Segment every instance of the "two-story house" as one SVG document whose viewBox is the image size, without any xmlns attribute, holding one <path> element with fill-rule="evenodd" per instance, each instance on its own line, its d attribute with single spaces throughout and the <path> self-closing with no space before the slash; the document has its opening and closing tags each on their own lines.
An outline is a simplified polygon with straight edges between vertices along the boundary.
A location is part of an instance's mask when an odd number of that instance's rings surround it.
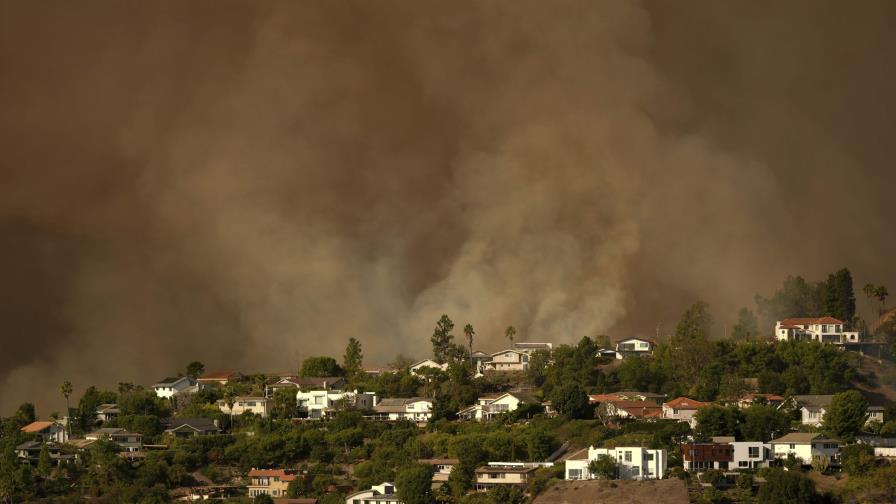
<svg viewBox="0 0 896 504">
<path fill-rule="evenodd" d="M 116 419 L 120 413 L 120 409 L 118 408 L 117 404 L 108 403 L 99 405 L 96 410 L 96 418 L 97 422 L 102 423 L 108 422 Z"/>
<path fill-rule="evenodd" d="M 615 345 L 615 351 L 618 359 L 622 359 L 626 357 L 637 356 L 648 356 L 652 355 L 656 345 L 653 341 L 639 338 L 629 338 L 618 341 Z"/>
<path fill-rule="evenodd" d="M 360 491 L 346 496 L 345 504 L 402 504 L 397 495 L 397 491 L 394 483 L 389 482 L 385 482 L 378 485 L 373 486 L 369 489 Z"/>
<path fill-rule="evenodd" d="M 330 390 L 339 391 L 344 389 L 346 382 L 344 378 L 340 377 L 281 377 L 274 382 L 266 385 L 266 396 L 271 398 L 276 390 L 283 389 L 316 390 Z"/>
<path fill-rule="evenodd" d="M 457 413 L 458 418 L 469 420 L 491 420 L 501 414 L 517 410 L 521 404 L 539 404 L 543 403 L 528 392 L 516 391 L 485 395 L 478 398 L 477 403 L 462 410 Z"/>
<path fill-rule="evenodd" d="M 377 403 L 377 399 L 375 394 L 371 392 L 346 391 L 325 389 L 319 390 L 307 390 L 299 389 L 296 396 L 298 410 L 309 418 L 318 419 L 327 417 L 336 411 L 348 409 L 371 410 Z"/>
<path fill-rule="evenodd" d="M 846 331 L 844 322 L 832 317 L 815 317 L 813 318 L 787 318 L 776 323 L 775 332 L 776 339 L 780 341 L 817 341 L 830 344 L 840 345 L 860 342 L 859 333 L 854 331 Z"/>
<path fill-rule="evenodd" d="M 299 477 L 298 471 L 286 469 L 257 469 L 253 468 L 249 472 L 248 496 L 253 498 L 262 495 L 268 495 L 272 497 L 286 497 L 289 483 Z"/>
<path fill-rule="evenodd" d="M 235 415 L 241 415 L 244 413 L 252 413 L 266 419 L 270 415 L 273 404 L 273 400 L 267 398 L 254 396 L 238 396 L 234 398 L 232 410 L 225 399 L 220 399 L 216 403 L 220 410 L 225 413 Z"/>
<path fill-rule="evenodd" d="M 839 458 L 839 441 L 828 438 L 819 433 L 810 433 L 794 432 L 768 442 L 772 446 L 774 457 L 779 458 L 787 458 L 791 453 L 805 465 L 811 464 L 817 458 L 822 458 L 833 463 Z"/>
<path fill-rule="evenodd" d="M 476 359 L 479 371 L 524 371 L 528 369 L 530 357 L 534 352 L 540 351 L 550 353 L 552 350 L 552 343 L 530 342 L 515 342 L 511 348 L 503 350 L 490 354 L 487 358 L 481 355 Z"/>
<path fill-rule="evenodd" d="M 243 377 L 241 373 L 231 370 L 219 371 L 210 372 L 196 378 L 200 391 L 209 388 L 226 386 L 231 383 L 239 382 Z"/>
<path fill-rule="evenodd" d="M 431 371 L 446 371 L 448 367 L 448 363 L 444 363 L 440 364 L 432 359 L 425 359 L 412 364 L 409 368 L 409 373 L 415 376 L 420 377 L 425 374 L 424 370 L 428 369 Z"/>
<path fill-rule="evenodd" d="M 694 417 L 697 411 L 702 408 L 709 406 L 711 404 L 698 401 L 685 397 L 679 397 L 667 402 L 663 403 L 662 408 L 662 417 L 666 419 L 670 419 L 688 422 L 693 429 L 696 423 Z"/>
<path fill-rule="evenodd" d="M 180 394 L 189 393 L 193 388 L 195 383 L 191 378 L 184 376 L 180 377 L 168 377 L 152 385 L 152 387 L 157 396 L 157 397 L 169 399 Z"/>
<path fill-rule="evenodd" d="M 124 452 L 138 452 L 143 448 L 142 441 L 143 437 L 141 433 L 130 432 L 123 428 L 101 428 L 85 435 L 85 440 L 94 441 L 105 439 L 111 441 L 117 445 Z"/>
<path fill-rule="evenodd" d="M 220 433 L 220 429 L 217 420 L 213 420 L 204 418 L 168 418 L 161 421 L 165 429 L 163 433 L 176 437 L 182 438 L 198 436 L 212 435 Z"/>
<path fill-rule="evenodd" d="M 68 434 L 66 428 L 61 423 L 54 421 L 35 421 L 19 429 L 24 433 L 35 434 L 39 434 L 44 442 L 48 442 L 65 443 L 68 439 Z"/>
<path fill-rule="evenodd" d="M 420 459 L 416 461 L 418 464 L 429 465 L 433 468 L 433 472 L 432 481 L 435 483 L 441 482 L 442 483 L 447 482 L 451 472 L 459 463 L 459 459 Z"/>
<path fill-rule="evenodd" d="M 566 461 L 566 480 L 574 480 L 595 479 L 597 475 L 592 474 L 589 469 L 589 464 L 600 457 L 610 457 L 616 461 L 618 472 L 618 479 L 636 480 L 651 479 L 660 479 L 664 477 L 668 466 L 668 452 L 664 449 L 649 449 L 641 447 L 629 447 L 601 448 L 589 447 L 587 459 L 575 459 Z"/>
<path fill-rule="evenodd" d="M 415 398 L 388 398 L 380 400 L 373 409 L 375 412 L 373 419 L 390 421 L 407 420 L 415 422 L 425 422 L 429 421 L 432 415 L 432 411 L 433 403 L 431 399 L 417 397 Z"/>
<path fill-rule="evenodd" d="M 734 459 L 734 448 L 728 443 L 703 443 L 691 442 L 689 443 L 681 443 L 680 447 L 681 449 L 684 469 L 688 471 L 709 469 L 728 470 L 730 465 Z"/>
<path fill-rule="evenodd" d="M 503 485 L 516 486 L 522 490 L 528 486 L 539 466 L 534 464 L 530 465 L 521 463 L 513 464 L 489 463 L 487 466 L 478 467 L 475 471 L 475 489 L 478 491 L 488 490 L 497 486 Z"/>
<path fill-rule="evenodd" d="M 772 447 L 769 443 L 764 443 L 760 441 L 735 441 L 735 437 L 723 436 L 712 437 L 712 443 L 725 443 L 730 445 L 733 450 L 733 458 L 730 462 L 729 469 L 753 469 L 761 467 L 767 467 L 770 461 L 774 459 Z"/>
</svg>

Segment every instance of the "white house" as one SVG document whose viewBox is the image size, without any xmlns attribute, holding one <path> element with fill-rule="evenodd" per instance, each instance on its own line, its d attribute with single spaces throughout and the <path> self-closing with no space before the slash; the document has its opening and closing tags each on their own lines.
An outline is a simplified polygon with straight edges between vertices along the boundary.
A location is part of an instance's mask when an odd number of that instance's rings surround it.
<svg viewBox="0 0 896 504">
<path fill-rule="evenodd" d="M 795 395 L 789 404 L 791 407 L 794 405 L 800 408 L 801 418 L 801 423 L 805 425 L 818 427 L 822 425 L 823 420 L 826 413 L 829 409 L 834 396 L 832 395 Z M 884 408 L 881 406 L 868 406 L 866 422 L 883 422 L 883 416 Z"/>
<path fill-rule="evenodd" d="M 55 421 L 35 421 L 21 428 L 21 432 L 40 435 L 44 442 L 48 442 L 65 443 L 68 439 L 68 434 L 64 425 Z"/>
<path fill-rule="evenodd" d="M 816 318 L 787 318 L 776 323 L 775 332 L 776 339 L 780 341 L 818 341 L 825 343 L 839 345 L 850 343 L 859 343 L 859 332 L 846 331 L 844 322 L 832 317 L 818 317 Z"/>
<path fill-rule="evenodd" d="M 431 359 L 425 359 L 415 363 L 409 367 L 409 373 L 415 376 L 421 376 L 422 369 L 429 368 L 435 370 L 446 371 L 448 367 L 448 363 L 444 363 L 440 364 L 435 361 Z"/>
<path fill-rule="evenodd" d="M 370 392 L 323 390 L 300 390 L 295 394 L 299 411 L 306 413 L 309 418 L 323 418 L 339 408 L 349 408 L 365 410 L 373 409 L 376 404 L 376 395 Z"/>
<path fill-rule="evenodd" d="M 542 404 L 536 398 L 527 392 L 516 391 L 512 392 L 486 395 L 478 398 L 477 403 L 458 412 L 457 417 L 468 420 L 490 420 L 503 413 L 514 411 L 523 403 L 532 404 Z"/>
<path fill-rule="evenodd" d="M 804 464 L 811 464 L 816 457 L 824 458 L 831 462 L 835 462 L 839 455 L 839 441 L 827 438 L 819 433 L 810 433 L 794 432 L 769 442 L 773 449 L 773 453 L 776 458 L 787 458 L 792 453 L 796 458 L 801 459 Z"/>
<path fill-rule="evenodd" d="M 528 367 L 530 357 L 528 352 L 512 349 L 507 349 L 491 354 L 491 360 L 482 362 L 482 369 L 492 371 L 525 371 Z"/>
<path fill-rule="evenodd" d="M 158 397 L 163 398 L 171 398 L 185 392 L 196 384 L 191 378 L 185 376 L 183 377 L 172 377 L 166 378 L 155 384 L 152 387 Z"/>
<path fill-rule="evenodd" d="M 253 413 L 263 418 L 267 418 L 271 412 L 273 405 L 273 401 L 264 397 L 246 396 L 237 396 L 234 400 L 232 411 L 225 400 L 218 400 L 216 403 L 220 410 L 224 413 L 236 415 L 240 415 L 247 412 Z"/>
<path fill-rule="evenodd" d="M 712 442 L 717 443 L 728 443 L 733 449 L 733 459 L 728 469 L 753 469 L 761 467 L 767 467 L 769 462 L 774 459 L 773 450 L 771 444 L 758 441 L 735 441 L 735 437 L 720 436 L 712 437 Z"/>
<path fill-rule="evenodd" d="M 99 405 L 96 410 L 96 421 L 102 423 L 111 421 L 116 419 L 120 413 L 120 410 L 117 405 L 118 404 L 110 403 Z"/>
<path fill-rule="evenodd" d="M 96 441 L 102 439 L 106 439 L 111 441 L 118 445 L 124 452 L 136 452 L 141 450 L 143 446 L 142 443 L 143 435 L 139 433 L 130 432 L 123 428 L 101 428 L 85 435 L 84 439 L 91 441 Z"/>
<path fill-rule="evenodd" d="M 694 416 L 699 409 L 709 406 L 711 404 L 698 401 L 685 397 L 679 397 L 668 402 L 663 403 L 662 408 L 662 416 L 666 419 L 671 419 L 688 422 L 693 429 L 696 423 Z"/>
<path fill-rule="evenodd" d="M 656 345 L 653 341 L 639 338 L 629 338 L 618 341 L 615 346 L 616 355 L 618 359 L 630 356 L 641 356 L 652 355 Z"/>
<path fill-rule="evenodd" d="M 360 491 L 346 496 L 345 504 L 402 504 L 396 494 L 396 489 L 394 484 L 390 482 L 386 482 L 373 486 L 369 489 Z"/>
<path fill-rule="evenodd" d="M 478 491 L 485 491 L 498 486 L 514 486 L 521 489 L 525 489 L 529 484 L 538 468 L 543 466 L 536 464 L 511 463 L 491 462 L 487 465 L 475 469 L 475 489 Z"/>
<path fill-rule="evenodd" d="M 431 418 L 433 404 L 432 400 L 424 398 L 388 398 L 380 400 L 373 409 L 376 413 L 374 419 L 391 421 L 406 420 L 417 422 L 426 422 Z"/>
<path fill-rule="evenodd" d="M 666 473 L 668 462 L 668 452 L 664 449 L 650 449 L 639 447 L 597 448 L 589 447 L 587 459 L 566 460 L 566 480 L 576 480 L 593 479 L 597 476 L 592 474 L 588 467 L 591 461 L 597 460 L 602 455 L 611 457 L 618 463 L 618 479 L 633 479 L 637 480 L 650 479 L 662 479 Z"/>
<path fill-rule="evenodd" d="M 430 465 L 433 469 L 432 482 L 446 482 L 455 466 L 459 464 L 459 459 L 418 459 L 417 464 Z"/>
</svg>

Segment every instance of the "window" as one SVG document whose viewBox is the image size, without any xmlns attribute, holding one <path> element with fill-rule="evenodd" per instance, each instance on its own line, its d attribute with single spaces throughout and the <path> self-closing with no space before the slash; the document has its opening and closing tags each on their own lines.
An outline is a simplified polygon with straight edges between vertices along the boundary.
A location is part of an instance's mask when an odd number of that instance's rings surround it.
<svg viewBox="0 0 896 504">
<path fill-rule="evenodd" d="M 640 468 L 638 467 L 632 467 L 632 475 L 635 476 L 640 476 Z"/>
<path fill-rule="evenodd" d="M 795 448 L 795 444 L 791 443 L 790 445 L 789 443 L 789 448 L 790 450 L 794 450 Z"/>
<path fill-rule="evenodd" d="M 624 458 L 625 462 L 631 462 L 632 460 L 632 452 L 630 451 L 625 451 L 624 454 Z"/>
<path fill-rule="evenodd" d="M 748 449 L 750 459 L 751 458 L 758 458 L 759 456 L 759 447 L 749 447 Z"/>
<path fill-rule="evenodd" d="M 749 462 L 747 461 L 739 461 L 739 467 L 744 468 L 749 466 Z"/>
<path fill-rule="evenodd" d="M 582 479 L 581 475 L 582 471 L 579 469 L 570 469 L 569 472 L 569 479 Z"/>
<path fill-rule="evenodd" d="M 644 456 L 644 460 L 649 461 L 653 461 L 654 459 L 654 454 L 650 452 L 645 452 Z"/>
</svg>

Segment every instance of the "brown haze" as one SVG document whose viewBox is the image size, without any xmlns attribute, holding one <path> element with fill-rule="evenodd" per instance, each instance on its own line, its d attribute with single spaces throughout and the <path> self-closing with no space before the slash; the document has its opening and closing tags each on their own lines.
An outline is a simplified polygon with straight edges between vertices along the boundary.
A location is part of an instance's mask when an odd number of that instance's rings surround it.
<svg viewBox="0 0 896 504">
<path fill-rule="evenodd" d="M 400 353 L 424 356 L 434 322 L 442 312 L 477 328 L 477 346 L 496 350 L 508 323 L 518 326 L 522 339 L 572 342 L 586 334 L 653 334 L 658 323 L 668 332 L 686 305 L 704 298 L 723 322 L 792 273 L 817 278 L 846 265 L 858 281 L 892 282 L 895 118 L 893 2 L 502 2 L 340 1 L 274 2 L 0 2 L 0 406 L 5 412 L 26 399 L 38 402 L 44 416 L 60 406 L 59 382 L 112 387 L 120 380 L 149 384 L 198 358 L 213 368 L 265 371 L 294 369 L 302 356 L 325 353 L 339 356 L 351 335 L 362 341 L 367 362 L 380 365 Z"/>
</svg>

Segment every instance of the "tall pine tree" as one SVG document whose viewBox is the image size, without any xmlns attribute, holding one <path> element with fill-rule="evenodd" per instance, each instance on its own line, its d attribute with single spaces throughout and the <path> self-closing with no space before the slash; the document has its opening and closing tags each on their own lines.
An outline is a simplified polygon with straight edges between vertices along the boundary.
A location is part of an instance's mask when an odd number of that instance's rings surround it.
<svg viewBox="0 0 896 504">
<path fill-rule="evenodd" d="M 849 269 L 843 268 L 829 275 L 827 280 L 824 285 L 824 299 L 825 315 L 836 318 L 850 324 L 855 320 L 856 302 L 853 287 L 853 281 Z"/>
</svg>

